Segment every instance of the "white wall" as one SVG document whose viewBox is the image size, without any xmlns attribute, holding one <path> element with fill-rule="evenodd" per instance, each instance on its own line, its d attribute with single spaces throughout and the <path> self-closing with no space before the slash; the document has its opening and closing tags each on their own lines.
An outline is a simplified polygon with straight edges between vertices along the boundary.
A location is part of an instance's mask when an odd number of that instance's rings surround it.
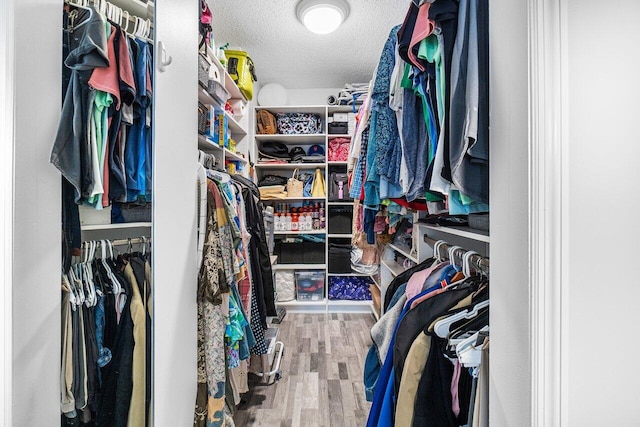
<svg viewBox="0 0 640 427">
<path fill-rule="evenodd" d="M 491 425 L 497 427 L 524 426 L 530 425 L 531 410 L 530 405 L 530 362 L 529 286 L 528 281 L 529 262 L 528 243 L 528 156 L 527 29 L 527 0 L 491 0 L 490 5 L 490 48 L 491 148 L 491 171 L 490 175 L 491 195 L 491 245 L 490 249 L 491 267 L 491 311 L 490 315 L 491 333 L 491 389 L 490 412 Z"/>
<path fill-rule="evenodd" d="M 339 91 L 344 88 L 311 88 L 309 89 L 289 89 L 287 90 L 289 105 L 326 105 L 328 96 L 332 95 L 337 97 Z"/>
<path fill-rule="evenodd" d="M 566 0 L 568 54 L 566 58 L 568 93 L 568 121 L 565 125 L 568 132 L 568 192 L 565 196 L 568 254 L 565 264 L 568 271 L 563 309 L 567 323 L 565 327 L 568 351 L 564 359 L 565 398 L 569 402 L 563 417 L 567 426 L 640 426 L 640 393 L 637 388 L 640 378 L 640 371 L 634 365 L 640 350 L 640 311 L 637 305 L 640 290 L 636 273 L 640 240 L 638 184 L 640 180 L 638 130 L 640 83 L 640 58 L 637 53 L 640 42 L 640 28 L 637 24 L 640 8 L 639 2 L 617 0 L 604 5 L 594 0 L 581 1 Z"/>
<path fill-rule="evenodd" d="M 61 101 L 61 0 L 4 0 L 10 13 L 6 18 L 14 24 L 15 47 L 14 68 L 16 79 L 7 83 L 13 85 L 14 124 L 15 188 L 13 204 L 15 219 L 13 230 L 13 275 L 9 284 L 12 288 L 12 396 L 12 426 L 53 425 L 59 419 L 60 325 L 60 210 L 60 175 L 48 160 L 59 117 Z"/>
</svg>

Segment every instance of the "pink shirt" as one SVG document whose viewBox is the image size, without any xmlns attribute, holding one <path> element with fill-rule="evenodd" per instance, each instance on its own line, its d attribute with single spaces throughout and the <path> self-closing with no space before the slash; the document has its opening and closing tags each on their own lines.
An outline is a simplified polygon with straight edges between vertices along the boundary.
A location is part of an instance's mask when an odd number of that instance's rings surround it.
<svg viewBox="0 0 640 427">
<path fill-rule="evenodd" d="M 107 45 L 107 50 L 109 62 L 109 66 L 105 67 L 99 67 L 95 68 L 88 83 L 92 88 L 111 94 L 116 100 L 116 109 L 120 109 L 120 96 L 118 72 L 115 50 L 115 46 L 114 41 L 116 33 L 116 28 L 111 25 L 111 33 Z"/>
<path fill-rule="evenodd" d="M 435 28 L 435 22 L 431 19 L 429 19 L 430 2 L 425 2 L 420 7 L 417 16 L 416 22 L 408 50 L 408 56 L 413 64 L 422 71 L 426 71 L 423 66 L 413 52 L 413 48 L 432 33 Z"/>
<path fill-rule="evenodd" d="M 427 278 L 437 269 L 441 266 L 449 263 L 443 262 L 445 263 L 437 263 L 426 269 L 415 273 L 411 276 L 407 283 L 405 294 L 407 297 L 407 301 L 411 299 L 422 292 L 424 284 Z"/>
</svg>

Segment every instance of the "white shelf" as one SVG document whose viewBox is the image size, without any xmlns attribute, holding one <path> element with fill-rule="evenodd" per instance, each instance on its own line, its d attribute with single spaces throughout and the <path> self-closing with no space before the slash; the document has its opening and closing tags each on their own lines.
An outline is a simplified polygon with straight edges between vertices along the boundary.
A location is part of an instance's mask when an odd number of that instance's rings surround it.
<svg viewBox="0 0 640 427">
<path fill-rule="evenodd" d="M 108 230 L 112 229 L 114 230 L 118 229 L 133 228 L 148 228 L 152 227 L 152 222 L 132 222 L 130 223 L 103 224 L 83 225 L 81 226 L 81 230 L 85 231 L 94 230 Z"/>
<path fill-rule="evenodd" d="M 333 305 L 370 305 L 372 304 L 372 300 L 336 300 L 328 299 L 328 304 Z"/>
<path fill-rule="evenodd" d="M 242 162 L 243 163 L 247 163 L 247 161 L 245 158 L 238 154 L 234 153 L 230 150 L 226 148 L 224 148 L 225 156 L 225 160 L 229 160 Z"/>
<path fill-rule="evenodd" d="M 304 231 L 298 230 L 294 231 L 274 231 L 274 235 L 290 235 L 309 234 L 309 235 L 316 234 L 326 234 L 326 230 L 306 230 Z"/>
<path fill-rule="evenodd" d="M 399 246 L 389 242 L 388 246 L 394 250 L 417 264 L 419 262 L 417 258 L 415 256 L 411 255 L 411 249 L 408 247 Z"/>
<path fill-rule="evenodd" d="M 300 305 L 309 306 L 320 306 L 324 307 L 326 305 L 326 301 L 323 297 L 323 299 L 317 301 L 305 300 L 295 300 L 283 302 L 276 302 L 277 305 L 284 306 L 296 306 Z"/>
<path fill-rule="evenodd" d="M 406 270 L 403 266 L 392 260 L 383 260 L 385 259 L 381 260 L 381 266 L 383 266 L 387 268 L 391 273 L 394 277 L 396 277 L 404 271 Z"/>
<path fill-rule="evenodd" d="M 351 238 L 352 236 L 352 234 L 328 234 L 328 236 L 326 237 L 333 238 Z"/>
<path fill-rule="evenodd" d="M 382 288 L 381 286 L 378 279 L 375 277 L 379 275 L 373 275 L 369 276 L 372 280 L 376 287 L 377 286 L 382 292 Z"/>
<path fill-rule="evenodd" d="M 359 273 L 353 272 L 351 273 L 330 273 L 326 274 L 329 276 L 338 277 L 371 277 L 371 275 L 363 273 Z"/>
<path fill-rule="evenodd" d="M 326 269 L 326 264 L 285 264 L 279 263 L 271 267 L 275 270 L 322 270 Z"/>
<path fill-rule="evenodd" d="M 430 225 L 422 224 L 425 228 L 439 232 L 462 237 L 487 243 L 490 243 L 490 239 L 489 232 L 478 230 L 472 229 L 469 227 L 450 227 L 435 225 Z"/>
<path fill-rule="evenodd" d="M 353 106 L 351 105 L 328 105 L 328 113 L 345 112 L 347 113 L 352 112 L 353 112 Z M 361 104 L 355 106 L 356 114 L 359 109 L 360 109 L 361 105 Z"/>
<path fill-rule="evenodd" d="M 273 114 L 282 113 L 311 113 L 320 115 L 323 122 L 324 122 L 326 113 L 326 106 L 322 105 L 302 105 L 300 106 L 260 106 L 255 108 L 256 111 L 261 110 L 267 110 Z"/>
<path fill-rule="evenodd" d="M 349 163 L 346 161 L 328 161 L 328 164 L 331 165 L 346 165 Z"/>
<path fill-rule="evenodd" d="M 271 169 L 304 169 L 321 168 L 325 168 L 325 163 L 265 163 L 261 164 L 259 163 L 254 165 L 256 168 Z"/>
<path fill-rule="evenodd" d="M 306 197 L 303 196 L 299 197 L 289 197 L 274 199 L 263 200 L 263 202 L 276 201 L 274 202 L 289 201 L 310 201 L 314 200 L 321 201 L 325 201 L 326 197 Z"/>
<path fill-rule="evenodd" d="M 224 107 L 210 95 L 205 89 L 198 85 L 198 100 L 203 104 L 212 106 L 220 108 Z"/>
<path fill-rule="evenodd" d="M 342 202 L 328 201 L 327 204 L 330 205 L 353 205 L 354 201 Z"/>
<path fill-rule="evenodd" d="M 225 115 L 227 119 L 228 124 L 231 135 L 235 140 L 240 139 L 248 134 L 247 130 L 238 122 L 230 112 L 225 110 Z M 240 138 L 236 138 L 236 135 L 240 135 Z"/>
<path fill-rule="evenodd" d="M 229 160 L 236 161 L 243 163 L 248 163 L 246 159 L 240 155 L 233 152 L 227 148 L 216 145 L 212 140 L 205 136 L 198 134 L 198 145 L 201 150 L 206 151 L 212 149 L 224 152 L 224 159 Z M 221 162 L 223 159 L 220 158 Z"/>
<path fill-rule="evenodd" d="M 276 141 L 281 142 L 285 144 L 308 145 L 320 144 L 324 145 L 326 138 L 326 134 L 271 134 L 267 135 L 263 134 L 255 134 L 255 141 Z"/>
<path fill-rule="evenodd" d="M 329 139 L 334 138 L 349 138 L 353 137 L 349 134 L 329 134 L 327 135 Z"/>
<path fill-rule="evenodd" d="M 371 309 L 372 313 L 376 319 L 377 322 L 380 318 L 379 314 L 376 310 L 376 309 L 372 302 L 371 305 Z"/>
</svg>

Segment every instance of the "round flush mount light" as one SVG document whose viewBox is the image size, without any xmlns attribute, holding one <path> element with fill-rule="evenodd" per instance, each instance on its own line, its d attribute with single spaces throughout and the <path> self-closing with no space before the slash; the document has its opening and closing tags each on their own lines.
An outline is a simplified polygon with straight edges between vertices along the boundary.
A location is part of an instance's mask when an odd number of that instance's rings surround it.
<svg viewBox="0 0 640 427">
<path fill-rule="evenodd" d="M 296 9 L 298 18 L 303 25 L 312 32 L 319 34 L 328 34 L 336 30 L 348 16 L 349 10 L 348 3 L 344 0 L 301 0 Z"/>
</svg>

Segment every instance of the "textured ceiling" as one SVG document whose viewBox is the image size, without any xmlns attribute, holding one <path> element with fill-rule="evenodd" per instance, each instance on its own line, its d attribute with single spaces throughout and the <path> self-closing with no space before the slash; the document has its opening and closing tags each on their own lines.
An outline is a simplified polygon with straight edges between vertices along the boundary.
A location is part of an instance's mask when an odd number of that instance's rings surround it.
<svg viewBox="0 0 640 427">
<path fill-rule="evenodd" d="M 329 35 L 319 35 L 309 32 L 297 19 L 295 11 L 298 0 L 209 0 L 213 15 L 213 28 L 216 44 L 220 45 L 229 42 L 231 47 L 240 47 L 248 52 L 254 61 L 260 84 L 276 82 L 288 89 L 343 87 L 345 83 L 369 82 L 376 66 L 383 46 L 392 27 L 401 23 L 408 8 L 409 0 L 349 0 L 350 12 L 348 18 L 339 29 Z"/>
</svg>

